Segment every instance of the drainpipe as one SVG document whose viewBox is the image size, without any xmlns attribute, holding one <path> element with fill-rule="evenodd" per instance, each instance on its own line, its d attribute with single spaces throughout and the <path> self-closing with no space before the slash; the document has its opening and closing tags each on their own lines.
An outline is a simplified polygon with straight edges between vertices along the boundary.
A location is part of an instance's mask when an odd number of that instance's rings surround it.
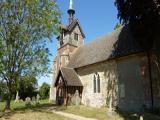
<svg viewBox="0 0 160 120">
<path fill-rule="evenodd" d="M 152 83 L 153 85 L 152 80 L 152 75 L 151 64 L 150 51 L 148 49 L 147 52 L 148 64 L 149 78 L 150 85 L 151 97 L 151 109 L 153 110 L 154 101 L 153 94 L 153 87 Z"/>
</svg>

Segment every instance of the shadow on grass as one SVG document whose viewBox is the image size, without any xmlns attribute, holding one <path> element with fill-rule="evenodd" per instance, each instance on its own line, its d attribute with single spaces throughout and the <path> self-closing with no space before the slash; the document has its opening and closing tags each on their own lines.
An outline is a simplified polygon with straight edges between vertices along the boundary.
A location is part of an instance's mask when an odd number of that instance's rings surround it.
<svg viewBox="0 0 160 120">
<path fill-rule="evenodd" d="M 55 111 L 65 111 L 67 108 L 68 107 L 63 105 L 61 106 L 57 106 L 55 109 Z"/>
<path fill-rule="evenodd" d="M 27 111 L 36 112 L 51 113 L 52 114 L 51 110 L 52 110 L 56 109 L 56 105 L 55 104 L 47 103 L 42 103 L 44 104 L 39 104 L 27 106 L 17 107 L 19 108 L 14 108 L 13 110 L 4 112 L 0 112 L 0 118 L 4 117 L 8 118 L 17 113 L 22 113 L 23 114 Z"/>
<path fill-rule="evenodd" d="M 120 114 L 118 115 L 120 116 L 125 120 L 141 120 L 140 118 L 144 118 L 142 120 L 156 120 L 160 120 L 160 115 L 149 112 L 140 112 L 142 113 L 134 112 L 126 112 L 118 111 L 117 109 L 116 113 Z"/>
</svg>

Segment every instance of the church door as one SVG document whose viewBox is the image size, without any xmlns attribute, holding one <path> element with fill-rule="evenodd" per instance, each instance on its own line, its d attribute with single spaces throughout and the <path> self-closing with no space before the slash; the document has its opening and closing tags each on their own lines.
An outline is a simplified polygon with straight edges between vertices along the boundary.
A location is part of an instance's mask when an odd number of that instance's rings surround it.
<svg viewBox="0 0 160 120">
<path fill-rule="evenodd" d="M 64 89 L 65 88 L 61 87 L 57 89 L 59 90 L 57 92 L 58 98 L 58 105 L 62 105 L 64 102 Z"/>
</svg>

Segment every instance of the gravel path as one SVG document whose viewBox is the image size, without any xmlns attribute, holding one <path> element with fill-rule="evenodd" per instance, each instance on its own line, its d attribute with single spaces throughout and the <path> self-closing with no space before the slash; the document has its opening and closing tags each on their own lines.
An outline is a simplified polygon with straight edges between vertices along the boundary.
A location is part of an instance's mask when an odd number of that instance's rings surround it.
<svg viewBox="0 0 160 120">
<path fill-rule="evenodd" d="M 72 114 L 68 113 L 61 112 L 59 111 L 55 111 L 54 109 L 53 113 L 57 114 L 70 118 L 77 120 L 98 120 L 93 118 L 88 118 L 77 115 Z"/>
</svg>

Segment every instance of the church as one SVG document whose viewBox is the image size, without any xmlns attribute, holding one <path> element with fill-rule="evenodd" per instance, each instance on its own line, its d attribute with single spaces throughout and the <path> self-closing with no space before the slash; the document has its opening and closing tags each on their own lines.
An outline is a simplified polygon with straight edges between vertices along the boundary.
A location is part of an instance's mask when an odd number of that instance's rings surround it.
<svg viewBox="0 0 160 120">
<path fill-rule="evenodd" d="M 159 72 L 157 66 L 154 62 L 155 54 L 151 51 L 149 59 L 146 52 L 140 46 L 132 35 L 129 26 L 124 26 L 104 35 L 99 37 L 87 44 L 84 44 L 84 40 L 85 36 L 84 32 L 79 20 L 75 18 L 75 11 L 73 7 L 73 2 L 74 1 L 70 0 L 69 9 L 68 8 L 69 21 L 68 25 L 61 24 L 60 28 L 62 33 L 57 37 L 58 41 L 58 51 L 57 55 L 54 60 L 53 67 L 53 81 L 51 85 L 50 92 L 50 99 L 55 100 L 58 105 L 66 104 L 66 100 L 68 95 L 73 96 L 77 90 L 81 98 L 81 103 L 88 106 L 95 107 L 99 108 L 105 106 L 113 108 L 117 108 L 124 111 L 140 111 L 147 108 L 151 108 L 156 106 L 160 106 L 160 87 L 159 89 L 160 83 L 159 79 L 160 77 Z"/>
</svg>

